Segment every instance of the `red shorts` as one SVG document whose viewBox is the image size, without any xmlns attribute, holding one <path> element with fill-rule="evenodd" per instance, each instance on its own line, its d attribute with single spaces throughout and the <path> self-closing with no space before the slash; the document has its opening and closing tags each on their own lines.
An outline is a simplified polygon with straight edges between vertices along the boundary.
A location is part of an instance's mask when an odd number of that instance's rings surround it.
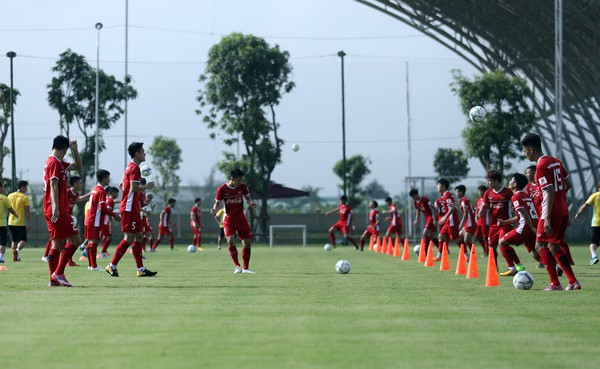
<svg viewBox="0 0 600 369">
<path fill-rule="evenodd" d="M 122 232 L 133 233 L 140 233 L 143 231 L 143 227 L 141 215 L 139 211 L 129 212 L 126 211 L 121 214 L 122 218 L 121 219 L 121 224 Z"/>
<path fill-rule="evenodd" d="M 202 232 L 202 231 L 195 227 L 194 226 L 192 221 L 190 221 L 190 226 L 194 235 L 196 236 L 201 234 Z"/>
<path fill-rule="evenodd" d="M 335 230 L 339 230 L 340 231 L 345 235 L 349 234 L 349 228 L 347 224 L 343 221 L 338 221 L 338 222 L 334 224 L 331 228 Z"/>
<path fill-rule="evenodd" d="M 45 217 L 47 224 L 50 237 L 49 236 L 50 240 L 58 239 L 63 240 L 78 234 L 77 223 L 68 212 L 60 212 L 59 217 L 56 223 L 50 222 L 51 214 L 45 214 Z"/>
<path fill-rule="evenodd" d="M 100 228 L 101 235 L 104 237 L 107 237 L 112 236 L 112 229 L 111 224 L 102 224 Z"/>
<path fill-rule="evenodd" d="M 439 233 L 439 235 L 444 235 L 450 240 L 454 240 L 459 238 L 459 229 L 457 224 L 451 226 L 446 222 L 442 227 Z"/>
<path fill-rule="evenodd" d="M 158 230 L 159 236 L 165 235 L 167 236 L 171 236 L 172 234 L 172 229 L 167 227 L 159 227 Z"/>
<path fill-rule="evenodd" d="M 149 217 L 143 217 L 142 222 L 143 220 L 144 226 L 144 233 L 151 233 L 153 232 L 153 228 L 152 228 L 150 223 L 149 221 Z"/>
<path fill-rule="evenodd" d="M 536 234 L 526 225 L 520 234 L 517 231 L 517 229 L 514 229 L 505 234 L 502 238 L 507 242 L 512 245 L 517 245 L 524 244 L 528 252 L 530 252 L 535 249 Z"/>
<path fill-rule="evenodd" d="M 364 232 L 362 236 L 363 238 L 366 237 L 378 237 L 379 235 L 379 230 L 372 228 L 374 227 L 368 226 L 366 230 Z"/>
<path fill-rule="evenodd" d="M 387 230 L 386 233 L 387 234 L 396 234 L 396 236 L 401 236 L 402 234 L 402 225 L 398 225 L 394 226 L 390 225 Z"/>
<path fill-rule="evenodd" d="M 464 232 L 467 233 L 475 235 L 473 234 L 475 234 L 477 230 L 477 226 L 476 225 L 468 226 L 468 224 L 465 224 L 464 228 Z"/>
<path fill-rule="evenodd" d="M 486 239 L 488 238 L 489 230 L 489 228 L 487 224 L 480 224 L 478 223 L 476 227 L 475 236 L 476 238 L 481 239 L 481 238 Z"/>
<path fill-rule="evenodd" d="M 539 219 L 538 223 L 536 239 L 537 242 L 560 244 L 564 242 L 564 238 L 565 232 L 569 222 L 568 216 L 562 217 L 550 218 L 550 222 L 552 229 L 552 235 L 547 235 L 544 230 L 545 219 Z"/>
<path fill-rule="evenodd" d="M 254 238 L 249 225 L 245 217 L 237 220 L 231 219 L 226 218 L 223 223 L 224 227 L 223 226 L 224 232 L 226 237 L 237 234 L 240 239 L 241 240 Z"/>
<path fill-rule="evenodd" d="M 488 241 L 490 246 L 494 247 L 498 245 L 499 239 L 512 230 L 512 227 L 509 225 L 501 226 L 495 225 L 491 225 L 489 229 L 488 236 Z"/>
<path fill-rule="evenodd" d="M 425 220 L 425 224 L 424 228 L 425 230 L 429 230 L 433 232 L 437 231 L 437 227 L 434 222 L 433 217 L 426 217 Z"/>
<path fill-rule="evenodd" d="M 98 240 L 102 237 L 100 235 L 101 231 L 101 227 L 97 227 L 92 224 L 93 225 L 85 225 L 85 238 L 88 240 Z"/>
</svg>

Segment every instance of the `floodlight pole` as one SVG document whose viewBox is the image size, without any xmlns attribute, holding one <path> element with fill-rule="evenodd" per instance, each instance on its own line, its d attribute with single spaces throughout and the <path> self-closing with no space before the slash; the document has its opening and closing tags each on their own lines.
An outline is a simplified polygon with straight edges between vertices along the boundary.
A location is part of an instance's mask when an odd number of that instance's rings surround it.
<svg viewBox="0 0 600 369">
<path fill-rule="evenodd" d="M 96 125 L 95 140 L 95 164 L 94 168 L 96 174 L 99 168 L 99 101 L 100 97 L 99 88 L 99 80 L 100 70 L 99 66 L 100 50 L 100 31 L 103 27 L 102 23 L 97 22 L 95 26 L 97 30 L 97 60 L 96 77 L 95 110 L 95 121 Z"/>
<path fill-rule="evenodd" d="M 342 161 L 343 191 L 343 195 L 346 196 L 347 194 L 347 178 L 346 155 L 346 151 L 345 128 L 345 98 L 344 63 L 344 56 L 347 54 L 343 51 L 339 51 L 337 55 L 341 58 L 341 73 L 342 105 L 342 142 L 343 156 Z"/>
<path fill-rule="evenodd" d="M 556 157 L 562 160 L 562 132 L 563 124 L 562 120 L 563 90 L 563 11 L 563 0 L 555 0 L 555 97 L 554 95 L 555 103 L 556 130 L 555 134 L 556 152 Z"/>
<path fill-rule="evenodd" d="M 126 0 L 125 3 L 125 79 L 124 83 L 126 94 L 128 89 L 128 0 Z M 128 99 L 126 96 L 124 104 L 124 167 L 127 167 L 128 163 L 128 108 Z"/>
<path fill-rule="evenodd" d="M 14 121 L 14 106 L 13 83 L 13 60 L 16 56 L 16 52 L 10 51 L 6 55 L 10 60 L 10 89 L 9 93 L 11 126 L 11 159 L 12 171 L 11 175 L 12 183 L 12 190 L 15 191 L 17 190 L 16 185 L 16 161 L 15 144 Z"/>
</svg>

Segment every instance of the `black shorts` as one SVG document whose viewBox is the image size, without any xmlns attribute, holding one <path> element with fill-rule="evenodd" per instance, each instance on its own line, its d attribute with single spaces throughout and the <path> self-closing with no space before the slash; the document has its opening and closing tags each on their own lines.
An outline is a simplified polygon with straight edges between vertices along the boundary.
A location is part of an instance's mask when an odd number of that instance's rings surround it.
<svg viewBox="0 0 600 369">
<path fill-rule="evenodd" d="M 224 232 L 224 228 L 220 228 L 219 235 L 220 238 L 224 238 L 225 236 Z"/>
<path fill-rule="evenodd" d="M 600 227 L 592 227 L 592 236 L 590 242 L 593 244 L 598 245 L 600 241 Z"/>
<path fill-rule="evenodd" d="M 21 241 L 27 241 L 27 231 L 26 226 L 10 226 L 9 224 L 9 229 L 11 233 L 12 239 L 13 242 L 17 243 Z"/>
<path fill-rule="evenodd" d="M 8 229 L 6 226 L 2 226 L 1 228 L 0 226 L 0 246 L 6 246 L 7 242 L 7 235 Z"/>
</svg>

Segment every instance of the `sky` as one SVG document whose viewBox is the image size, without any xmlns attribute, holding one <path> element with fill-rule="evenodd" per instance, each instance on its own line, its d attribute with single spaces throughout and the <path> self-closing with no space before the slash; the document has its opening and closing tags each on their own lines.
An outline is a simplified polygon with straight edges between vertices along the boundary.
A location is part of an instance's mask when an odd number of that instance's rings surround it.
<svg viewBox="0 0 600 369">
<path fill-rule="evenodd" d="M 369 158 L 371 173 L 362 184 L 376 180 L 394 196 L 405 190 L 405 179 L 408 175 L 407 124 L 407 66 L 409 79 L 413 176 L 433 177 L 433 155 L 438 147 L 462 148 L 461 132 L 467 119 L 460 110 L 458 98 L 450 91 L 451 71 L 459 68 L 468 78 L 476 75 L 474 68 L 451 51 L 399 21 L 353 0 L 251 0 L 189 1 L 129 0 L 129 58 L 128 71 L 139 94 L 136 100 L 129 102 L 128 119 L 128 141 L 143 141 L 148 148 L 155 136 L 160 135 L 176 139 L 182 150 L 181 185 L 202 185 L 227 148 L 221 141 L 209 139 L 210 132 L 196 113 L 198 91 L 201 87 L 198 78 L 204 71 L 208 50 L 225 35 L 236 32 L 263 37 L 269 43 L 289 52 L 295 90 L 283 96 L 276 112 L 281 126 L 279 134 L 285 141 L 282 160 L 271 176 L 274 181 L 292 187 L 310 186 L 319 188 L 321 196 L 338 196 L 340 180 L 332 172 L 333 165 L 342 158 L 341 68 L 337 51 L 345 51 L 346 157 L 359 154 Z M 47 85 L 52 77 L 51 69 L 60 54 L 68 48 L 85 56 L 92 67 L 96 66 L 96 22 L 104 23 L 100 35 L 100 68 L 122 80 L 125 72 L 125 0 L 84 1 L 68 0 L 39 1 L 25 0 L 0 0 L 3 18 L 0 28 L 0 52 L 14 51 L 14 86 L 21 92 L 15 110 L 15 130 L 17 175 L 34 183 L 41 183 L 43 164 L 50 152 L 52 138 L 59 133 L 58 114 L 47 105 Z M 100 157 L 100 166 L 112 172 L 114 180 L 120 178 L 124 168 L 124 123 L 122 119 L 104 134 L 108 148 Z M 472 186 L 484 176 L 482 167 L 477 160 L 469 160 Z M 3 56 L 0 60 L 0 83 L 9 84 L 9 59 Z M 10 176 L 11 165 L 9 156 L 4 163 L 4 176 Z M 290 147 L 295 143 L 301 147 L 296 153 Z M 72 138 L 81 140 L 82 134 L 72 134 Z"/>
</svg>

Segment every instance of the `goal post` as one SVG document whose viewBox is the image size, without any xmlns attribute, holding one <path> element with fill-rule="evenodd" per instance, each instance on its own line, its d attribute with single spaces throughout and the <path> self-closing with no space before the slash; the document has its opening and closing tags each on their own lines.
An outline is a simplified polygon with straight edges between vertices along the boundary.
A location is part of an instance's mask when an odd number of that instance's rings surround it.
<svg viewBox="0 0 600 369">
<path fill-rule="evenodd" d="M 276 229 L 281 229 L 298 230 L 302 232 L 302 241 L 303 247 L 307 247 L 307 236 L 306 225 L 301 225 L 295 224 L 297 225 L 270 225 L 269 230 L 269 242 L 270 248 L 272 248 L 274 244 L 274 240 L 275 232 Z"/>
</svg>

